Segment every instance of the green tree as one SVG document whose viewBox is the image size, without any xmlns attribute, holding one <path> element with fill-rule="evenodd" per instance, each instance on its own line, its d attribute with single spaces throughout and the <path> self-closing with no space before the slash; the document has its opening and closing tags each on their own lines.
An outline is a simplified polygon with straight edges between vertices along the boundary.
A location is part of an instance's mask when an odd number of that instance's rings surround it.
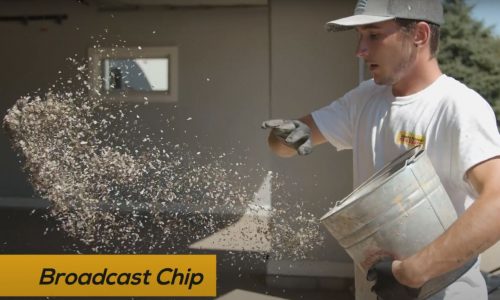
<svg viewBox="0 0 500 300">
<path fill-rule="evenodd" d="M 492 32 L 492 28 L 486 26 L 480 21 L 476 20 L 471 17 L 472 6 L 467 5 L 463 0 L 444 0 L 445 22 L 441 29 L 441 37 L 440 50 L 438 54 L 438 58 L 443 72 L 463 82 L 483 96 L 490 104 L 494 108 L 497 118 L 497 123 L 500 124 L 500 38 L 494 36 Z"/>
</svg>

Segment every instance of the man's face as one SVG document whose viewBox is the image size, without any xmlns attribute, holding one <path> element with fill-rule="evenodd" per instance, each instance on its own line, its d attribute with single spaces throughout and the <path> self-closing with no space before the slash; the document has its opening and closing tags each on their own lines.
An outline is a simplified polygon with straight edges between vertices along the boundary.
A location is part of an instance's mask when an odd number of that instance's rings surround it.
<svg viewBox="0 0 500 300">
<path fill-rule="evenodd" d="M 374 79 L 375 83 L 382 85 L 394 85 L 406 75 L 407 75 L 415 60 L 416 54 L 416 50 L 408 33 L 402 31 L 400 25 L 393 21 L 388 21 L 357 27 L 356 29 L 359 35 L 359 41 L 356 55 L 364 59 Z"/>
</svg>

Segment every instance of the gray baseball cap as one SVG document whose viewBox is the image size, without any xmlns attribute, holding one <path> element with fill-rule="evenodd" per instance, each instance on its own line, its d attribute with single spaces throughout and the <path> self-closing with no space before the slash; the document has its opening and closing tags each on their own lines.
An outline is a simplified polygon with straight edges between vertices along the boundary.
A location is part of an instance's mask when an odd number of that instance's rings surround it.
<svg viewBox="0 0 500 300">
<path fill-rule="evenodd" d="M 328 31 L 339 31 L 351 29 L 356 26 L 366 25 L 381 22 L 398 18 L 420 20 L 440 25 L 444 23 L 443 11 L 443 7 L 440 0 L 358 0 L 353 16 L 346 17 L 328 22 L 325 26 Z"/>
</svg>

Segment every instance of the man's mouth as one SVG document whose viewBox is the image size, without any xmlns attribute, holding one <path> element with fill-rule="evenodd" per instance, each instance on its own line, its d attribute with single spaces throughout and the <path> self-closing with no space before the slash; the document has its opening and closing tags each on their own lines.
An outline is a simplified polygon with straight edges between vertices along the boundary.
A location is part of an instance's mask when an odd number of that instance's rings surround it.
<svg viewBox="0 0 500 300">
<path fill-rule="evenodd" d="M 370 71 L 373 71 L 379 67 L 379 65 L 370 63 L 368 66 Z"/>
</svg>

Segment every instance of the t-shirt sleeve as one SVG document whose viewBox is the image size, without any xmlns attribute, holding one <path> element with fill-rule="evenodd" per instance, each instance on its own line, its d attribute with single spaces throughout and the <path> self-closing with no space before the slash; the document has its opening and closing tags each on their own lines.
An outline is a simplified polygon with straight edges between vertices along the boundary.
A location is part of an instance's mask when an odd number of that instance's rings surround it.
<svg viewBox="0 0 500 300">
<path fill-rule="evenodd" d="M 312 113 L 312 116 L 318 128 L 322 134 L 338 151 L 352 148 L 352 130 L 349 124 L 349 109 L 345 102 L 346 102 L 342 97 L 329 105 L 317 110 Z"/>
<path fill-rule="evenodd" d="M 451 122 L 454 144 L 453 148 L 455 152 L 452 155 L 452 162 L 451 166 L 456 169 L 453 173 L 461 179 L 467 181 L 466 174 L 469 169 L 482 162 L 500 155 L 500 137 L 496 123 L 495 115 L 489 104 L 479 95 L 472 91 L 467 95 L 463 95 L 460 105 L 455 105 L 453 109 L 453 122 Z"/>
<path fill-rule="evenodd" d="M 322 134 L 338 151 L 346 149 L 352 149 L 353 143 L 353 136 L 355 113 L 355 101 L 354 99 L 357 92 L 356 89 L 349 92 L 342 97 L 334 101 L 330 104 L 313 112 L 312 116 L 318 128 Z"/>
</svg>

